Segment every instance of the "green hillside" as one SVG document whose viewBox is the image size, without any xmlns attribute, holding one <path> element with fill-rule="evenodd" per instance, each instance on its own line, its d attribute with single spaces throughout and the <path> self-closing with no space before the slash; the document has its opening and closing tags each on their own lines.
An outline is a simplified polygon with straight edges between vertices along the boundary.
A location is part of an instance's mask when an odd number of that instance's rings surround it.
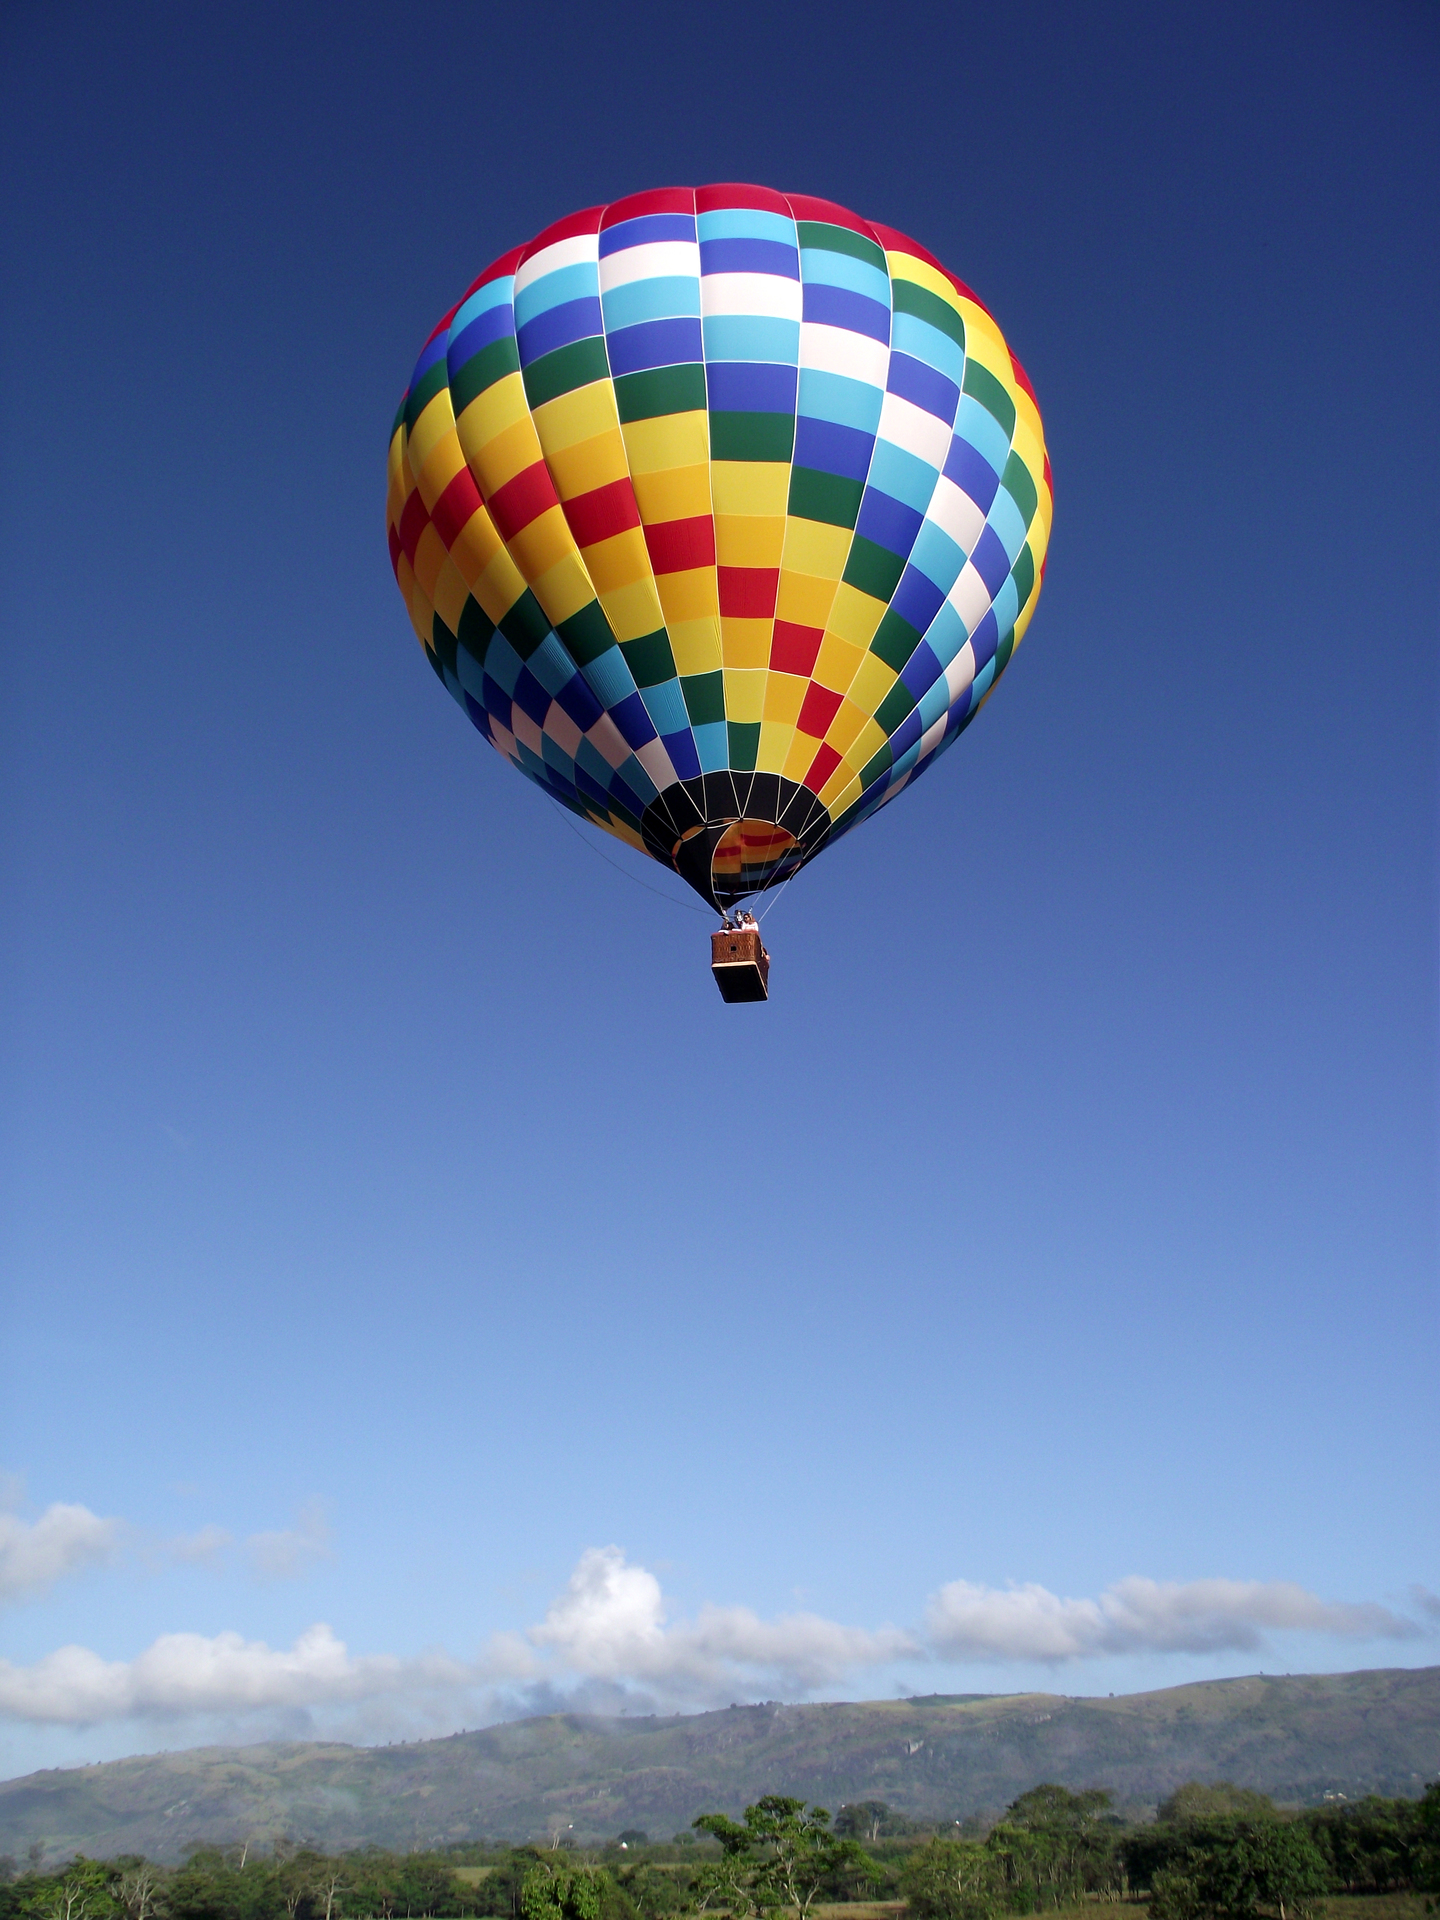
<svg viewBox="0 0 1440 1920">
<path fill-rule="evenodd" d="M 336 1851 L 370 1843 L 397 1849 L 489 1838 L 518 1840 L 572 1824 L 577 1839 L 606 1837 L 630 1826 L 667 1835 L 710 1808 L 736 1812 L 766 1791 L 783 1791 L 836 1806 L 874 1797 L 919 1820 L 945 1822 L 1004 1805 L 1041 1780 L 1109 1788 L 1121 1805 L 1149 1805 L 1186 1780 L 1225 1778 L 1293 1803 L 1371 1791 L 1412 1796 L 1440 1772 L 1440 1667 L 1318 1676 L 1253 1676 L 1108 1699 L 1048 1695 L 933 1697 L 893 1702 L 788 1706 L 773 1703 L 670 1718 L 543 1717 L 433 1741 L 373 1748 L 307 1743 L 202 1749 L 35 1774 L 0 1784 L 0 1853 L 22 1856 L 32 1843 L 105 1857 L 128 1851 L 172 1861 L 201 1840 L 223 1843 L 286 1834 Z"/>
</svg>

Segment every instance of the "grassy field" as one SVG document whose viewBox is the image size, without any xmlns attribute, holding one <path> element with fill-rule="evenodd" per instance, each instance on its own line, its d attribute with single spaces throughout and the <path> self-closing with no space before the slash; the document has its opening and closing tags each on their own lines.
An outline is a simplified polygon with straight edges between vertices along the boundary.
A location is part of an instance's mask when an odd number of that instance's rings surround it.
<svg viewBox="0 0 1440 1920">
<path fill-rule="evenodd" d="M 1333 1895 L 1317 1904 L 1317 1920 L 1427 1920 L 1427 1898 L 1422 1893 L 1405 1892 L 1380 1895 Z M 1143 1910 L 1148 1907 L 1148 1895 L 1135 1895 L 1121 1903 L 1098 1899 L 1072 1907 L 1049 1910 L 1033 1920 L 1099 1920 L 1099 1916 L 1117 1906 L 1142 1910 L 1133 1920 L 1143 1920 Z M 819 1913 L 839 1917 L 866 1915 L 868 1920 L 893 1920 L 893 1916 L 903 1911 L 903 1903 L 874 1905 L 815 1909 Z"/>
<path fill-rule="evenodd" d="M 1427 1897 L 1414 1891 L 1363 1896 L 1349 1895 L 1330 1896 L 1323 1904 L 1325 1920 L 1423 1920 L 1427 1910 Z"/>
<path fill-rule="evenodd" d="M 1327 1898 L 1319 1908 L 1324 1920 L 1426 1920 L 1428 1902 L 1423 1894 L 1406 1892 L 1380 1895 L 1338 1895 Z M 905 1911 L 904 1901 L 866 1901 L 853 1903 L 817 1904 L 812 1910 L 812 1920 L 898 1920 Z M 1146 1896 L 1137 1896 L 1122 1903 L 1097 1900 L 1069 1908 L 1049 1910 L 1035 1920 L 1100 1920 L 1097 1911 L 1119 1905 L 1144 1908 L 1148 1903 Z M 453 1869 L 456 1878 L 469 1885 L 479 1884 L 493 1869 L 488 1866 L 463 1866 Z"/>
</svg>

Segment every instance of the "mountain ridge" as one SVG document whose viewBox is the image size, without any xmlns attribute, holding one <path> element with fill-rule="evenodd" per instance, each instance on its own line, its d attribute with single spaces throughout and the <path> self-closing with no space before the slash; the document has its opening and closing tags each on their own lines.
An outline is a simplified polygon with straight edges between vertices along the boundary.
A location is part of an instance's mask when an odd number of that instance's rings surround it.
<svg viewBox="0 0 1440 1920">
<path fill-rule="evenodd" d="M 38 1841 L 49 1858 L 134 1852 L 173 1861 L 199 1843 L 265 1842 L 282 1834 L 336 1851 L 371 1843 L 394 1848 L 445 1846 L 479 1839 L 520 1840 L 572 1826 L 578 1840 L 609 1836 L 630 1825 L 660 1834 L 684 1828 L 702 1810 L 737 1811 L 764 1791 L 788 1791 L 834 1808 L 850 1799 L 881 1798 L 916 1820 L 945 1822 L 1000 1808 L 1040 1780 L 1109 1788 L 1120 1804 L 1143 1808 L 1190 1778 L 1228 1778 L 1294 1804 L 1369 1791 L 1413 1795 L 1440 1772 L 1440 1666 L 1331 1675 L 1243 1676 L 1109 1698 L 1052 1694 L 932 1696 L 893 1701 L 735 1706 L 700 1714 L 617 1718 L 560 1713 L 420 1742 L 374 1747 L 300 1741 L 192 1749 L 35 1773 L 0 1783 L 0 1853 L 20 1855 Z"/>
</svg>

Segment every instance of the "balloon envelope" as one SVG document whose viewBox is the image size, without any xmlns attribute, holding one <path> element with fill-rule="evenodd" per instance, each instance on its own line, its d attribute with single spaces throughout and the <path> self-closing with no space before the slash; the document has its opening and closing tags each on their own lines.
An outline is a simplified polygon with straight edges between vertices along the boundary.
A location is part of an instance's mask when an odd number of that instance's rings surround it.
<svg viewBox="0 0 1440 1920">
<path fill-rule="evenodd" d="M 708 901 L 723 905 L 778 882 L 905 787 L 970 722 L 1004 670 L 1035 609 L 1052 515 L 1051 475 L 1034 392 L 978 298 L 913 240 L 822 200 L 732 185 L 655 191 L 572 215 L 490 265 L 426 342 L 391 433 L 387 514 L 392 562 L 415 627 L 436 672 L 490 743 L 564 805 L 679 872 Z"/>
</svg>

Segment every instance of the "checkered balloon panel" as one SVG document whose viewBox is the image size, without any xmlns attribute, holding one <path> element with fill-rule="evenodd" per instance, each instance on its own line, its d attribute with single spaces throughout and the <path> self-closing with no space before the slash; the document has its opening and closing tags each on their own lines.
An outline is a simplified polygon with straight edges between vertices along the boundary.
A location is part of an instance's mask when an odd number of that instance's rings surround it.
<svg viewBox="0 0 1440 1920">
<path fill-rule="evenodd" d="M 426 342 L 392 429 L 387 509 L 391 562 L 418 636 L 445 686 L 495 748 L 566 807 L 678 871 L 706 900 L 722 905 L 777 883 L 896 794 L 957 737 L 990 694 L 1034 612 L 1052 519 L 1051 476 L 1035 394 L 989 313 L 972 292 L 911 239 L 825 201 L 733 185 L 652 192 L 573 215 L 491 264 Z"/>
</svg>

